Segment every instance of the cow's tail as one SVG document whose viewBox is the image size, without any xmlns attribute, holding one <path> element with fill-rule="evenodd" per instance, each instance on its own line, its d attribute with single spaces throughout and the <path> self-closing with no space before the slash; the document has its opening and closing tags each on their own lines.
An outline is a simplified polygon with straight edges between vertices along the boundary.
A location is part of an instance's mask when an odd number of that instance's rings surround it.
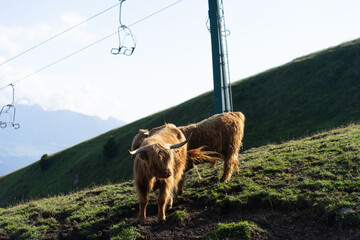
<svg viewBox="0 0 360 240">
<path fill-rule="evenodd" d="M 214 151 L 206 151 L 204 150 L 205 146 L 203 146 L 195 149 L 188 150 L 187 155 L 187 165 L 186 170 L 188 170 L 192 168 L 197 165 L 205 163 L 210 163 L 211 166 L 215 168 L 217 161 L 222 160 L 224 160 L 223 159 L 222 155 Z"/>
</svg>

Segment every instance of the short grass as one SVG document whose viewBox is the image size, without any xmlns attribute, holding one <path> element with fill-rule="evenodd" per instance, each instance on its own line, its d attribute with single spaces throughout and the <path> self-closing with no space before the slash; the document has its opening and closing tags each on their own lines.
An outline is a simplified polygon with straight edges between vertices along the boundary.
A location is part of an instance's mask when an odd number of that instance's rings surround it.
<svg viewBox="0 0 360 240">
<path fill-rule="evenodd" d="M 212 231 L 211 231 L 204 236 L 204 240 L 249 240 L 253 239 L 252 237 L 255 233 L 260 232 L 263 234 L 267 232 L 266 231 L 261 229 L 261 228 L 254 223 L 253 223 L 246 221 L 239 221 L 241 222 L 233 223 L 219 223 L 217 227 Z"/>
<path fill-rule="evenodd" d="M 182 210 L 178 210 L 173 213 L 173 218 L 176 220 L 174 221 L 180 222 L 184 221 L 187 217 L 188 216 L 186 210 L 186 209 Z"/>
<path fill-rule="evenodd" d="M 305 212 L 310 211 L 319 215 L 322 219 L 330 224 L 335 222 L 346 225 L 360 226 L 360 125 L 352 125 L 351 126 L 322 133 L 306 138 L 277 145 L 268 145 L 258 148 L 253 148 L 246 151 L 240 156 L 239 173 L 234 175 L 229 183 L 223 184 L 219 183 L 213 184 L 210 177 L 215 174 L 208 168 L 201 168 L 200 172 L 207 181 L 202 181 L 196 178 L 191 178 L 188 182 L 186 190 L 182 197 L 194 201 L 204 201 L 213 205 L 218 209 L 232 209 L 245 210 L 263 207 L 275 210 Z"/>
<path fill-rule="evenodd" d="M 0 228 L 8 233 L 10 239 L 45 239 L 61 237 L 66 237 L 84 239 L 100 239 L 109 236 L 113 239 L 135 239 L 140 236 L 135 227 L 127 223 L 127 218 L 134 209 L 136 198 L 132 184 L 128 182 L 116 185 L 110 185 L 82 191 L 64 196 L 59 196 L 18 205 L 10 208 L 0 210 Z M 121 237 L 126 234 L 127 238 Z"/>
<path fill-rule="evenodd" d="M 180 199 L 182 203 L 200 203 L 210 206 L 217 212 L 228 211 L 248 211 L 262 209 L 268 209 L 276 211 L 294 212 L 300 215 L 310 215 L 330 225 L 339 225 L 347 227 L 360 227 L 360 125 L 351 125 L 344 128 L 340 128 L 295 141 L 291 141 L 276 145 L 267 145 L 262 147 L 249 149 L 240 156 L 240 173 L 234 174 L 229 183 L 218 183 L 214 171 L 220 176 L 222 169 L 222 163 L 215 170 L 204 165 L 198 169 L 205 180 L 200 180 L 194 170 L 187 176 L 185 193 L 174 201 L 175 206 Z M 130 223 L 137 214 L 137 202 L 132 180 L 120 184 L 101 186 L 55 197 L 37 200 L 6 208 L 0 208 L 0 236 L 5 234 L 11 239 L 52 239 L 59 238 L 82 239 L 142 239 L 141 234 L 135 224 Z M 237 223 L 221 224 L 206 236 L 209 240 L 224 233 L 225 238 L 214 239 L 230 239 L 235 234 L 243 234 L 244 239 L 248 239 L 249 232 L 262 230 L 252 223 L 242 221 Z M 180 222 L 187 217 L 187 210 L 176 210 L 169 218 Z"/>
</svg>

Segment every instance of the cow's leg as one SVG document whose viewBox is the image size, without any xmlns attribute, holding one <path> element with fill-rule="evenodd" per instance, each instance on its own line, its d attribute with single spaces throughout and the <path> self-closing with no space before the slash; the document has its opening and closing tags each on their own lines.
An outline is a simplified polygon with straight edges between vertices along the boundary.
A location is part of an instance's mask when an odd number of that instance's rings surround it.
<svg viewBox="0 0 360 240">
<path fill-rule="evenodd" d="M 138 192 L 139 204 L 139 212 L 137 221 L 140 222 L 144 222 L 146 218 L 146 210 L 148 203 L 148 199 L 147 192 L 140 192 L 142 191 Z"/>
<path fill-rule="evenodd" d="M 166 220 L 165 211 L 166 206 L 168 201 L 169 201 L 171 197 L 169 193 L 171 192 L 165 187 L 167 186 L 164 186 L 160 188 L 159 195 L 157 199 L 158 207 L 158 215 L 157 220 L 158 222 Z"/>
<path fill-rule="evenodd" d="M 173 205 L 173 197 L 169 197 L 168 206 L 169 204 L 169 209 L 171 209 Z"/>
<path fill-rule="evenodd" d="M 239 170 L 238 165 L 238 153 L 232 153 L 234 154 L 229 154 L 229 155 L 225 157 L 224 166 L 224 170 L 223 175 L 220 180 L 220 182 L 226 182 L 231 178 L 234 168 L 235 167 L 238 173 Z"/>
<path fill-rule="evenodd" d="M 184 184 L 186 176 L 186 173 L 184 172 L 178 184 L 177 194 L 178 196 L 182 195 L 184 188 Z"/>
</svg>

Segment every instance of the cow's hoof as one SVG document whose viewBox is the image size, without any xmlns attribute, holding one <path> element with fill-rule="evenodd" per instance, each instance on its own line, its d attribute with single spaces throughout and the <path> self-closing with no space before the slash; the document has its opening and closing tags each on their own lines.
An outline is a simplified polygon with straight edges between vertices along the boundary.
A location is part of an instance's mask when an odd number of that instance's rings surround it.
<svg viewBox="0 0 360 240">
<path fill-rule="evenodd" d="M 160 218 L 159 219 L 158 217 L 157 222 L 160 223 L 164 224 L 166 221 L 165 217 L 164 219 Z"/>
<path fill-rule="evenodd" d="M 139 224 L 144 224 L 145 223 L 145 219 L 139 219 L 138 217 L 137 222 Z"/>
<path fill-rule="evenodd" d="M 173 199 L 171 198 L 168 204 L 168 209 L 172 209 L 173 205 Z"/>
<path fill-rule="evenodd" d="M 221 177 L 219 182 L 221 183 L 225 183 L 229 181 L 229 178 Z"/>
</svg>

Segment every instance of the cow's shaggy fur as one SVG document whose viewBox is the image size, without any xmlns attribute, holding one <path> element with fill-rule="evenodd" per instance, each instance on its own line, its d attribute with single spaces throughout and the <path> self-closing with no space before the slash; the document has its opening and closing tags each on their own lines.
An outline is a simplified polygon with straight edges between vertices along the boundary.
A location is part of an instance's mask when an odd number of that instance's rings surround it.
<svg viewBox="0 0 360 240">
<path fill-rule="evenodd" d="M 205 150 L 214 151 L 222 155 L 224 160 L 224 172 L 219 182 L 227 182 L 231 177 L 234 168 L 239 172 L 238 163 L 238 154 L 241 147 L 244 134 L 244 130 L 245 116 L 240 112 L 231 112 L 229 113 L 216 114 L 196 124 L 191 124 L 187 126 L 179 127 L 186 137 L 191 134 L 192 136 L 188 144 L 188 149 L 194 149 L 202 146 L 206 146 Z M 213 167 L 215 167 L 214 163 Z"/>
<path fill-rule="evenodd" d="M 136 135 L 135 136 L 132 141 L 131 148 L 130 147 L 131 151 L 132 151 L 139 148 L 142 143 L 144 139 L 145 138 L 149 136 L 149 130 L 145 129 L 139 129 L 139 133 Z M 132 157 L 134 158 L 133 154 Z"/>
<path fill-rule="evenodd" d="M 146 209 L 148 202 L 148 193 L 159 190 L 157 201 L 158 205 L 158 214 L 157 221 L 163 221 L 166 219 L 165 214 L 165 208 L 168 203 L 172 206 L 173 194 L 176 192 L 178 185 L 182 185 L 183 177 L 186 167 L 187 159 L 194 162 L 198 159 L 205 159 L 206 162 L 216 162 L 217 158 L 209 156 L 212 152 L 202 152 L 200 148 L 192 150 L 188 153 L 185 136 L 174 124 L 165 124 L 164 126 L 151 130 L 151 135 L 143 139 L 139 147 L 130 153 L 134 155 L 134 180 L 138 196 L 140 208 L 138 218 L 139 223 L 145 221 L 146 217 Z M 179 143 L 186 144 L 175 148 L 170 145 L 179 145 Z"/>
<path fill-rule="evenodd" d="M 180 127 L 178 128 L 184 133 L 185 137 L 192 136 L 188 144 L 188 149 L 195 149 L 205 145 L 207 151 L 214 151 L 223 156 L 224 164 L 224 171 L 220 181 L 225 182 L 230 179 L 234 168 L 238 171 L 238 153 L 242 145 L 242 141 L 244 134 L 244 130 L 245 116 L 240 112 L 233 112 L 229 113 L 223 113 L 214 115 L 198 123 Z M 152 132 L 145 129 L 141 129 L 132 142 L 132 149 L 138 148 L 141 144 L 143 140 L 152 134 Z M 202 162 L 187 161 L 186 171 L 191 169 L 195 164 L 204 163 Z M 212 166 L 215 167 L 216 163 L 212 162 Z M 181 193 L 181 186 L 179 193 Z M 154 128 L 153 130 L 158 128 Z"/>
</svg>

